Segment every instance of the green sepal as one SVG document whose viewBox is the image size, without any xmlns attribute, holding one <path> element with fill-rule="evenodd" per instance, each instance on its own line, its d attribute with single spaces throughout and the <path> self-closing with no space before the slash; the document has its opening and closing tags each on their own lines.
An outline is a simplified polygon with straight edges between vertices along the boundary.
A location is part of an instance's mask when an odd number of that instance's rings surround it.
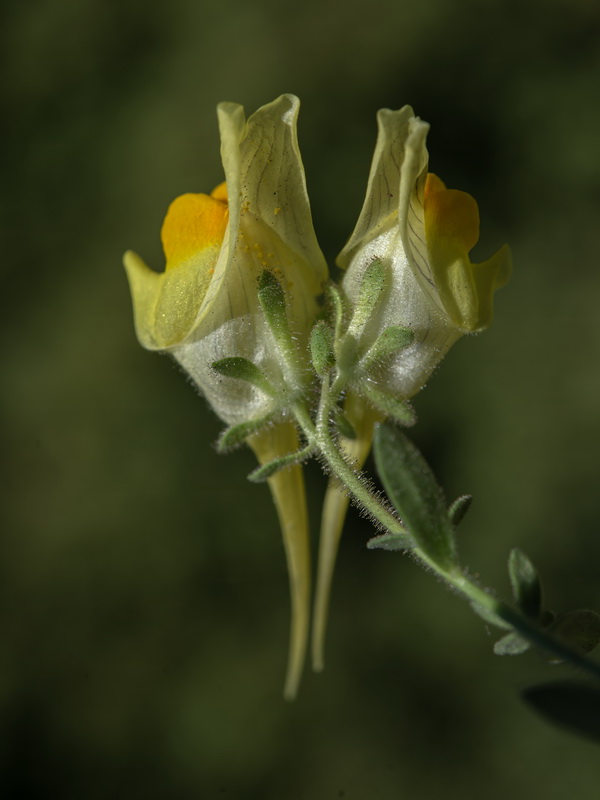
<svg viewBox="0 0 600 800">
<path fill-rule="evenodd" d="M 494 644 L 494 653 L 497 655 L 520 655 L 528 650 L 531 643 L 516 632 L 509 632 Z"/>
<path fill-rule="evenodd" d="M 366 372 L 370 371 L 374 368 L 384 363 L 386 359 L 409 346 L 414 340 L 414 333 L 411 329 L 399 326 L 390 326 L 383 331 L 360 361 L 360 368 Z"/>
<path fill-rule="evenodd" d="M 275 459 L 264 464 L 252 471 L 246 478 L 253 483 L 260 483 L 265 481 L 281 469 L 300 463 L 310 456 L 315 451 L 311 445 L 302 449 Z"/>
<path fill-rule="evenodd" d="M 271 422 L 272 417 L 269 415 L 261 418 L 245 422 L 226 428 L 220 435 L 216 443 L 217 453 L 222 454 L 244 443 L 248 437 L 258 432 Z"/>
<path fill-rule="evenodd" d="M 375 408 L 405 427 L 410 427 L 414 425 L 417 419 L 414 410 L 408 401 L 399 399 L 393 395 L 377 389 L 367 381 L 365 381 L 356 386 L 356 390 L 370 401 Z"/>
<path fill-rule="evenodd" d="M 376 259 L 369 264 L 363 275 L 354 312 L 348 329 L 349 333 L 358 336 L 372 315 L 379 301 L 387 281 L 387 267 L 381 260 Z"/>
<path fill-rule="evenodd" d="M 226 377 L 233 378 L 247 382 L 259 388 L 267 394 L 271 396 L 275 396 L 275 390 L 261 370 L 254 363 L 242 357 L 228 357 L 212 363 L 212 368 L 220 374 Z"/>
<path fill-rule="evenodd" d="M 470 508 L 473 499 L 472 495 L 465 494 L 458 497 L 448 508 L 448 516 L 453 525 L 457 526 L 462 520 Z"/>
<path fill-rule="evenodd" d="M 367 543 L 367 549 L 380 549 L 388 551 L 406 551 L 414 548 L 415 542 L 409 534 L 391 533 L 388 533 L 371 538 Z"/>
<path fill-rule="evenodd" d="M 388 496 L 416 543 L 432 561 L 445 570 L 457 567 L 457 558 L 454 535 L 454 527 L 448 518 L 446 505 L 442 491 L 428 465 L 415 445 L 394 425 L 385 423 L 376 427 L 374 439 L 374 453 L 377 470 Z"/>
<path fill-rule="evenodd" d="M 515 603 L 524 615 L 536 620 L 540 620 L 542 609 L 542 591 L 541 582 L 537 571 L 527 556 L 519 548 L 514 548 L 510 553 L 508 563 L 508 569 Z"/>
<path fill-rule="evenodd" d="M 310 350 L 312 363 L 316 373 L 322 378 L 333 366 L 335 362 L 333 350 L 333 332 L 327 323 L 321 320 L 316 323 L 311 330 L 310 339 Z"/>
<path fill-rule="evenodd" d="M 285 295 L 281 285 L 273 273 L 265 269 L 260 275 L 258 283 L 258 299 L 270 329 L 277 342 L 287 350 L 291 349 L 293 345 L 286 310 Z"/>
<path fill-rule="evenodd" d="M 357 436 L 356 430 L 342 410 L 340 408 L 334 412 L 335 414 L 334 421 L 338 431 L 344 438 L 351 440 L 355 440 Z"/>
<path fill-rule="evenodd" d="M 548 628 L 548 631 L 562 641 L 584 653 L 590 653 L 600 642 L 600 615 L 592 610 L 583 609 L 559 614 Z"/>
</svg>

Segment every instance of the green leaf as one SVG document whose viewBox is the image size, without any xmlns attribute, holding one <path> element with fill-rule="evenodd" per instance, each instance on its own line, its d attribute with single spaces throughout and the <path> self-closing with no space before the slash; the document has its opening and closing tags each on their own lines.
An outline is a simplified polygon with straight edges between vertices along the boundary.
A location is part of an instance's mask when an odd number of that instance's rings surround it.
<svg viewBox="0 0 600 800">
<path fill-rule="evenodd" d="M 226 377 L 238 379 L 249 383 L 259 388 L 267 394 L 271 396 L 275 396 L 275 390 L 261 370 L 249 360 L 242 357 L 228 357 L 212 363 L 213 370 Z"/>
<path fill-rule="evenodd" d="M 552 723 L 600 743 L 600 692 L 594 688 L 582 682 L 565 680 L 531 687 L 520 693 L 523 701 Z"/>
<path fill-rule="evenodd" d="M 262 465 L 251 472 L 247 477 L 248 480 L 255 483 L 260 483 L 265 481 L 281 469 L 298 464 L 311 456 L 314 451 L 313 446 L 309 446 L 302 449 L 275 459 Z"/>
<path fill-rule="evenodd" d="M 374 439 L 374 453 L 377 470 L 390 500 L 418 545 L 436 564 L 445 569 L 456 567 L 457 561 L 453 526 L 448 517 L 443 493 L 425 460 L 413 443 L 396 426 L 387 423 L 377 426 Z"/>
<path fill-rule="evenodd" d="M 381 412 L 405 427 L 410 427 L 416 423 L 416 415 L 413 408 L 407 400 L 403 400 L 376 388 L 367 381 L 363 381 L 355 386 L 355 390 L 366 398 Z"/>
<path fill-rule="evenodd" d="M 517 606 L 526 616 L 536 620 L 540 619 L 542 608 L 542 587 L 537 571 L 526 555 L 519 548 L 515 548 L 509 553 L 508 568 L 514 599 Z"/>
<path fill-rule="evenodd" d="M 289 351 L 294 347 L 289 327 L 286 310 L 285 295 L 280 283 L 271 270 L 263 270 L 260 276 L 258 284 L 258 299 L 268 324 L 277 342 Z"/>
<path fill-rule="evenodd" d="M 316 373 L 322 377 L 334 366 L 333 339 L 333 333 L 330 327 L 323 321 L 318 321 L 313 327 L 310 336 L 310 348 L 312 363 Z"/>
<path fill-rule="evenodd" d="M 558 615 L 547 629 L 556 637 L 584 653 L 590 653 L 600 642 L 600 615 L 591 610 L 576 610 Z"/>
<path fill-rule="evenodd" d="M 530 643 L 516 632 L 510 632 L 504 636 L 494 644 L 494 653 L 498 655 L 518 655 L 523 653 L 530 648 Z"/>
<path fill-rule="evenodd" d="M 360 361 L 360 369 L 369 373 L 373 368 L 383 364 L 389 357 L 399 352 L 409 346 L 414 341 L 414 333 L 411 329 L 399 326 L 391 326 L 384 330 Z"/>
<path fill-rule="evenodd" d="M 351 335 L 358 336 L 370 318 L 378 303 L 386 284 L 388 270 L 385 264 L 379 259 L 375 259 L 369 265 L 364 272 L 355 308 L 348 331 Z"/>
<path fill-rule="evenodd" d="M 258 419 L 245 422 L 226 428 L 220 435 L 217 441 L 216 446 L 217 452 L 222 454 L 244 443 L 247 438 L 257 432 L 270 423 L 272 418 L 270 415 Z"/>
<path fill-rule="evenodd" d="M 472 495 L 461 495 L 448 507 L 448 515 L 453 525 L 457 526 L 462 520 L 470 508 L 472 501 Z"/>
<path fill-rule="evenodd" d="M 411 536 L 407 534 L 391 533 L 388 533 L 371 538 L 368 542 L 367 549 L 380 549 L 390 551 L 405 551 L 414 548 L 414 542 Z"/>
</svg>

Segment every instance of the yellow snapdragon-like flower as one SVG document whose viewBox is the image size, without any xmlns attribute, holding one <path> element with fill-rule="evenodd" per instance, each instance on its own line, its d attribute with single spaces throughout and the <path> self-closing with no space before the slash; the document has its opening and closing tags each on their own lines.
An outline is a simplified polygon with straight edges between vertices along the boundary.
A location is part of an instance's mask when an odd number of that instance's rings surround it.
<svg viewBox="0 0 600 800">
<path fill-rule="evenodd" d="M 163 273 L 150 270 L 136 253 L 126 252 L 124 260 L 133 298 L 136 330 L 140 343 L 148 349 L 169 352 L 185 368 L 218 415 L 231 426 L 273 415 L 273 424 L 247 439 L 262 464 L 299 447 L 296 430 L 280 411 L 277 400 L 303 388 L 295 384 L 302 369 L 290 373 L 280 347 L 261 314 L 257 297 L 257 280 L 264 269 L 272 270 L 285 291 L 287 312 L 297 341 L 305 344 L 317 310 L 316 299 L 329 272 L 315 237 L 296 134 L 299 100 L 285 94 L 245 119 L 242 106 L 226 102 L 217 106 L 225 181 L 210 194 L 186 194 L 176 199 L 169 208 L 161 234 L 167 264 Z M 307 641 L 310 594 L 309 538 L 302 468 L 298 464 L 269 478 L 282 527 L 289 571 L 293 611 L 290 650 L 285 692 L 291 698 L 297 691 Z M 232 357 L 247 358 L 263 373 L 274 392 L 264 391 L 261 387 L 217 372 L 212 363 Z"/>
<path fill-rule="evenodd" d="M 406 401 L 420 390 L 449 349 L 464 334 L 485 329 L 492 321 L 493 293 L 507 282 L 511 271 L 510 250 L 505 246 L 483 263 L 471 263 L 468 254 L 479 238 L 479 215 L 476 201 L 465 192 L 447 189 L 438 177 L 428 172 L 428 156 L 425 143 L 429 125 L 415 116 L 408 105 L 397 111 L 385 109 L 378 112 L 378 136 L 365 201 L 354 231 L 336 263 L 346 271 L 342 286 L 352 307 L 360 302 L 361 287 L 366 271 L 377 260 L 386 270 L 386 284 L 381 301 L 360 332 L 359 348 L 363 353 L 392 325 L 409 330 L 412 342 L 382 364 L 367 380 L 364 375 L 350 390 L 346 401 L 347 415 L 358 433 L 356 440 L 340 440 L 348 456 L 359 469 L 369 453 L 374 423 L 382 417 L 381 409 L 374 408 L 363 388 L 379 391 Z M 347 495 L 332 482 L 327 491 L 322 522 L 313 640 L 313 662 L 317 669 L 322 667 L 327 606 L 338 545 L 348 504 Z"/>
</svg>

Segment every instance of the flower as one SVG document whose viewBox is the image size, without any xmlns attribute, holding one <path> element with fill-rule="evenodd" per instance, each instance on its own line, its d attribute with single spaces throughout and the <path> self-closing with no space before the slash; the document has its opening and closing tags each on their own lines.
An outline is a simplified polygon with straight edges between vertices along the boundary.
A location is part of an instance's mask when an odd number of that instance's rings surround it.
<svg viewBox="0 0 600 800">
<path fill-rule="evenodd" d="M 274 410 L 276 400 L 255 386 L 217 373 L 212 366 L 215 361 L 232 356 L 243 357 L 255 363 L 275 386 L 284 391 L 290 379 L 276 342 L 272 340 L 260 312 L 256 288 L 259 275 L 266 267 L 274 271 L 286 290 L 289 315 L 299 340 L 306 339 L 317 309 L 315 300 L 329 274 L 314 233 L 296 134 L 299 101 L 291 95 L 283 95 L 245 120 L 241 105 L 222 103 L 218 107 L 222 157 L 226 180 L 210 194 L 185 194 L 171 203 L 161 233 L 167 264 L 163 273 L 154 272 L 131 250 L 125 254 L 124 261 L 132 291 L 136 331 L 140 343 L 147 349 L 170 352 L 191 376 L 219 416 L 230 425 L 258 418 Z"/>
<path fill-rule="evenodd" d="M 425 143 L 429 125 L 416 117 L 408 105 L 397 111 L 381 110 L 378 114 L 379 132 L 363 207 L 353 234 L 336 262 L 346 271 L 342 286 L 351 303 L 357 303 L 365 271 L 376 260 L 381 260 L 387 272 L 385 296 L 363 331 L 361 346 L 366 349 L 389 326 L 401 326 L 413 332 L 412 341 L 395 356 L 377 376 L 378 386 L 402 398 L 410 398 L 419 390 L 448 350 L 463 334 L 484 329 L 492 322 L 493 293 L 508 281 L 511 269 L 510 250 L 505 246 L 483 263 L 473 264 L 467 256 L 479 237 L 479 216 L 476 201 L 465 192 L 447 189 L 441 180 L 428 172 L 428 156 Z"/>
<path fill-rule="evenodd" d="M 299 101 L 295 96 L 285 94 L 245 119 L 242 106 L 224 102 L 217 107 L 225 181 L 210 194 L 185 194 L 171 203 L 161 233 L 167 268 L 161 273 L 154 272 L 131 250 L 123 258 L 133 298 L 136 333 L 141 344 L 147 349 L 168 352 L 184 367 L 217 414 L 231 426 L 272 418 L 271 426 L 246 438 L 262 464 L 297 447 L 296 429 L 286 420 L 281 400 L 302 381 L 303 365 L 297 363 L 292 371 L 258 304 L 257 282 L 265 268 L 274 272 L 286 295 L 286 310 L 302 354 L 317 310 L 316 298 L 328 276 L 327 266 L 314 234 L 296 132 Z M 295 466 L 268 479 L 282 527 L 290 577 L 293 617 L 285 695 L 294 697 L 301 673 L 308 632 L 310 580 L 305 492 L 301 467 Z M 258 368 L 274 391 L 218 372 L 212 364 L 233 357 L 248 359 Z"/>
<path fill-rule="evenodd" d="M 425 143 L 429 125 L 416 117 L 408 105 L 397 111 L 385 109 L 378 112 L 378 136 L 364 204 L 353 234 L 336 261 L 346 272 L 341 286 L 361 325 L 350 324 L 351 337 L 357 338 L 357 356 L 373 353 L 385 332 L 398 331 L 408 334 L 401 348 L 381 359 L 372 360 L 372 370 L 366 373 L 357 368 L 346 398 L 346 414 L 358 434 L 354 440 L 340 438 L 340 443 L 350 461 L 360 470 L 369 452 L 375 423 L 422 388 L 435 367 L 462 334 L 483 330 L 492 322 L 493 293 L 507 282 L 511 271 L 510 250 L 505 246 L 483 263 L 473 264 L 467 256 L 479 237 L 479 215 L 476 201 L 465 192 L 447 189 L 438 177 L 428 172 L 428 156 Z M 334 480 L 330 482 L 323 507 L 312 647 L 314 668 L 322 669 L 327 608 L 338 546 L 348 505 L 347 495 Z M 375 263 L 382 266 L 383 281 L 378 302 L 373 302 L 373 290 L 364 291 L 364 280 Z M 365 316 L 355 312 L 365 298 L 373 310 Z"/>
</svg>

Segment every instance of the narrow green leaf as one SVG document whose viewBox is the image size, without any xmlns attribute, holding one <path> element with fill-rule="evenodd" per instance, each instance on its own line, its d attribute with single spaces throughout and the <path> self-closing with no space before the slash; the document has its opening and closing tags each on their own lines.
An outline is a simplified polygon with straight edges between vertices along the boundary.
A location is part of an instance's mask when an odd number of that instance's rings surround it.
<svg viewBox="0 0 600 800">
<path fill-rule="evenodd" d="M 373 313 L 378 303 L 386 284 L 387 274 L 388 271 L 386 266 L 381 260 L 377 259 L 370 263 L 363 275 L 358 297 L 348 332 L 353 335 L 358 336 Z"/>
<path fill-rule="evenodd" d="M 281 469 L 300 463 L 310 456 L 314 452 L 314 448 L 310 446 L 286 455 L 285 455 L 264 464 L 252 471 L 247 477 L 249 481 L 256 483 L 260 483 L 265 481 Z"/>
<path fill-rule="evenodd" d="M 473 499 L 472 495 L 461 495 L 448 507 L 448 516 L 452 523 L 456 526 L 460 523 L 470 508 Z"/>
<path fill-rule="evenodd" d="M 366 380 L 356 386 L 356 390 L 365 397 L 381 412 L 405 427 L 410 427 L 416 423 L 416 415 L 412 407 L 408 401 L 400 399 L 391 394 L 382 391 L 376 388 Z"/>
<path fill-rule="evenodd" d="M 384 364 L 389 357 L 396 354 L 410 345 L 414 339 L 414 333 L 411 329 L 399 326 L 391 326 L 384 330 L 360 361 L 360 368 L 365 372 L 369 372 L 374 368 Z"/>
<path fill-rule="evenodd" d="M 523 613 L 533 619 L 539 620 L 542 608 L 542 586 L 537 571 L 527 556 L 519 548 L 515 548 L 509 553 L 508 568 L 515 603 Z"/>
<path fill-rule="evenodd" d="M 334 366 L 333 339 L 333 332 L 327 323 L 321 320 L 316 323 L 311 330 L 310 339 L 310 348 L 312 363 L 316 373 L 322 377 Z"/>
<path fill-rule="evenodd" d="M 282 287 L 272 271 L 264 269 L 260 276 L 258 284 L 258 299 L 268 324 L 277 342 L 287 350 L 292 348 L 293 344 L 286 311 L 285 295 Z"/>
<path fill-rule="evenodd" d="M 228 357 L 212 363 L 213 370 L 226 377 L 238 379 L 249 383 L 261 389 L 267 394 L 271 396 L 275 396 L 275 390 L 264 374 L 257 366 L 247 359 L 240 357 Z"/>
<path fill-rule="evenodd" d="M 220 435 L 217 441 L 216 446 L 217 452 L 222 454 L 242 444 L 250 436 L 256 433 L 271 422 L 271 415 L 258 419 L 245 422 L 226 428 Z"/>
<path fill-rule="evenodd" d="M 521 694 L 522 699 L 548 721 L 594 741 L 600 742 L 600 692 L 594 688 L 582 682 L 566 680 L 535 686 L 525 690 Z"/>
<path fill-rule="evenodd" d="M 388 496 L 419 547 L 437 564 L 445 569 L 456 566 L 457 562 L 453 526 L 448 517 L 443 493 L 421 453 L 399 429 L 388 423 L 377 426 L 374 441 L 374 451 L 377 470 Z"/>
<path fill-rule="evenodd" d="M 518 655 L 523 653 L 529 649 L 530 643 L 520 635 L 514 632 L 510 632 L 504 636 L 494 644 L 494 653 L 498 655 Z"/>
<path fill-rule="evenodd" d="M 407 534 L 391 533 L 387 533 L 371 538 L 367 543 L 367 549 L 380 549 L 390 551 L 405 551 L 414 548 L 414 542 L 411 536 Z"/>
<path fill-rule="evenodd" d="M 584 653 L 590 653 L 600 642 L 600 615 L 593 611 L 587 610 L 576 610 L 558 615 L 551 624 L 548 629 L 550 633 Z"/>
</svg>

